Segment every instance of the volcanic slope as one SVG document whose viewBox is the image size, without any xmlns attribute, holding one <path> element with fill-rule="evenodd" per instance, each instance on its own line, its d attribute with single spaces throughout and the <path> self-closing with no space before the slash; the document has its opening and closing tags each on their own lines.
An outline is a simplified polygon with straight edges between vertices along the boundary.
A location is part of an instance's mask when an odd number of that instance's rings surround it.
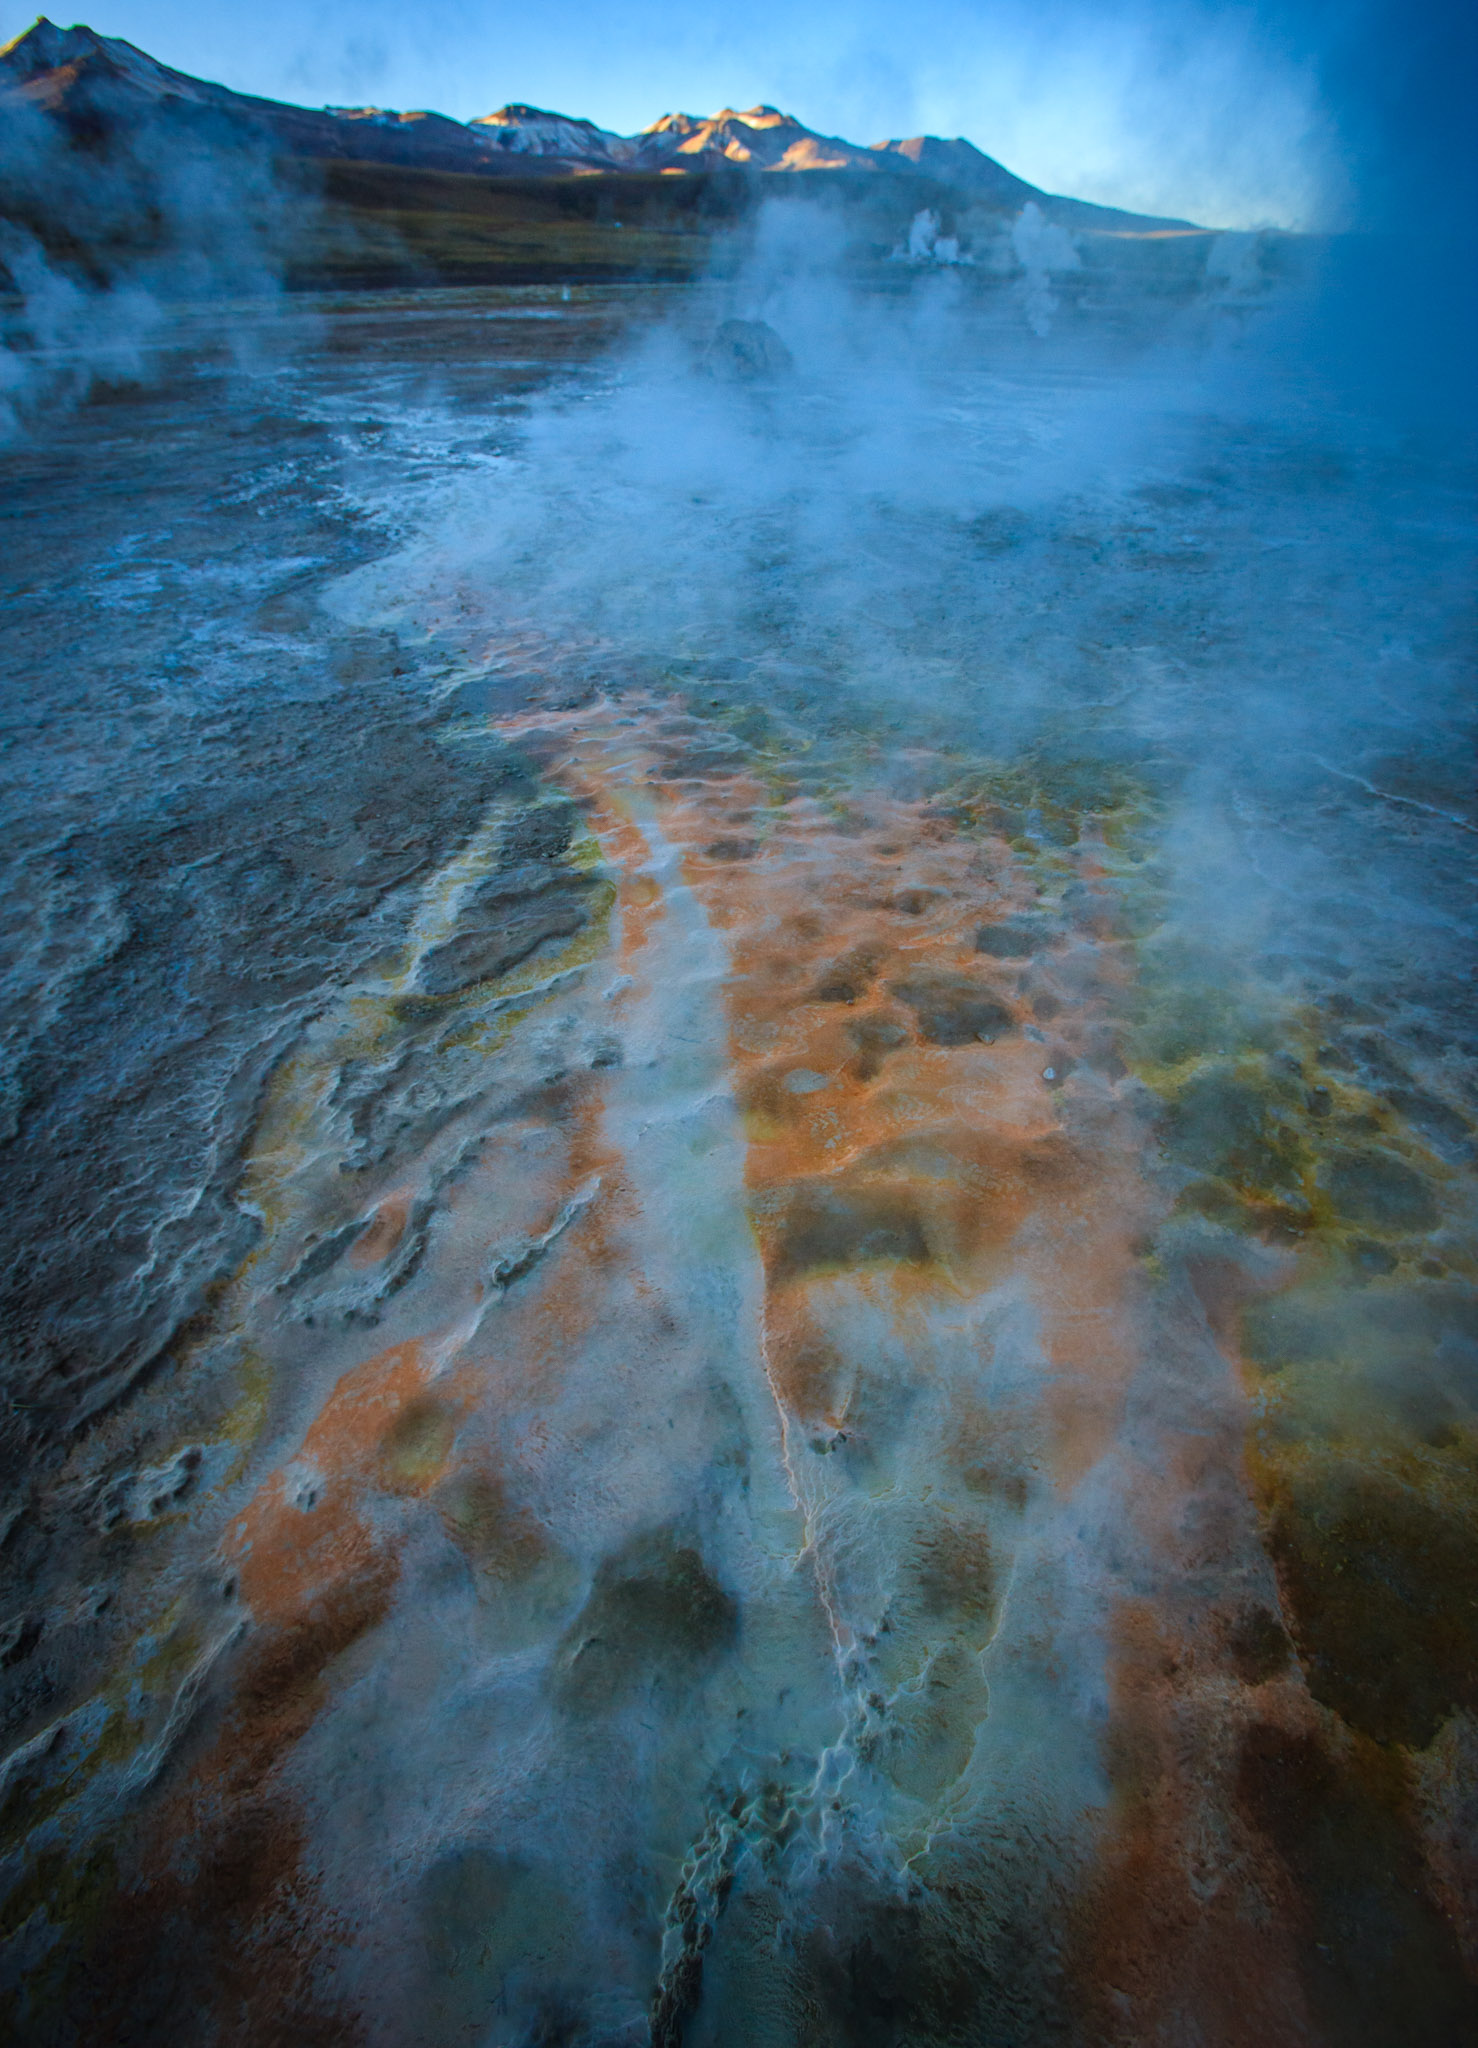
<svg viewBox="0 0 1478 2048">
<path fill-rule="evenodd" d="M 949 184 L 1013 210 L 1034 199 L 1049 216 L 1066 207 L 1080 224 L 1123 229 L 1182 228 L 1188 225 L 1055 198 L 1020 180 L 964 140 L 927 137 L 862 146 L 814 132 L 794 116 L 762 104 L 739 112 L 727 107 L 708 118 L 668 112 L 635 136 L 624 137 L 587 120 L 514 102 L 465 124 L 429 110 L 400 111 L 369 106 L 310 109 L 241 93 L 170 69 L 121 38 L 103 36 L 83 25 L 63 29 L 43 16 L 0 51 L 0 120 L 15 121 L 39 110 L 77 141 L 94 147 L 111 135 L 178 127 L 199 137 L 250 136 L 276 155 L 312 159 L 349 159 L 479 175 L 564 176 L 636 171 L 689 175 L 735 165 L 753 173 L 835 171 L 898 175 Z"/>
</svg>

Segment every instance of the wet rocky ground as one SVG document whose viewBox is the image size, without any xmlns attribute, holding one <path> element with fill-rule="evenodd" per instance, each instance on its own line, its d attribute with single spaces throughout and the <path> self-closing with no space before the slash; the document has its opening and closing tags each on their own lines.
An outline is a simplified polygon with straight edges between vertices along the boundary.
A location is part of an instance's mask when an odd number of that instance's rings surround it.
<svg viewBox="0 0 1478 2048">
<path fill-rule="evenodd" d="M 776 388 L 730 390 L 692 362 L 716 309 L 654 290 L 312 300 L 253 322 L 244 358 L 185 334 L 166 378 L 94 393 L 6 453 L 5 1064 L 4 1981 L 13 2035 L 34 2042 L 1282 2043 L 1451 2043 L 1473 2028 L 1478 1947 L 1478 1352 L 1471 1198 L 1478 1091 L 1469 937 L 1475 820 L 1464 754 L 1464 487 L 1448 451 L 1319 397 L 1188 382 L 1179 351 L 931 314 L 928 379 L 898 372 L 881 326 L 849 353 L 806 303 L 767 305 L 796 364 Z"/>
</svg>

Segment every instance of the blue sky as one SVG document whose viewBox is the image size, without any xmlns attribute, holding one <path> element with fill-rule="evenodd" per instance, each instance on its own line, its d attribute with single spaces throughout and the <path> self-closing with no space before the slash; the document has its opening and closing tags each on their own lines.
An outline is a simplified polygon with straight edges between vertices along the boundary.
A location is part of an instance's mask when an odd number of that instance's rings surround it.
<svg viewBox="0 0 1478 2048">
<path fill-rule="evenodd" d="M 249 91 L 311 104 L 342 102 L 433 108 L 465 119 L 519 98 L 630 131 L 673 109 L 702 113 L 769 100 L 821 130 L 864 142 L 913 133 L 963 134 L 1032 182 L 1076 196 L 1233 225 L 1313 225 L 1399 202 L 1403 154 L 1431 157 L 1458 132 L 1473 49 L 1470 5 L 1387 0 L 1098 0 L 810 0 L 750 0 L 743 6 L 652 0 L 570 0 L 549 8 L 491 0 L 321 0 L 311 7 L 278 0 L 83 0 L 92 28 L 124 37 L 178 68 Z M 0 0 L 0 38 L 27 27 L 35 6 Z"/>
</svg>

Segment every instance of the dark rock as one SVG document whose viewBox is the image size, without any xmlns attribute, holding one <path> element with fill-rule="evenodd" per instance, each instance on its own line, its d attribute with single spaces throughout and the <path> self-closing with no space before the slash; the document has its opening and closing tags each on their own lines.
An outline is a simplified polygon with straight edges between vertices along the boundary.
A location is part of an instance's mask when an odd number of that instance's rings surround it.
<svg viewBox="0 0 1478 2048">
<path fill-rule="evenodd" d="M 891 993 L 915 1011 L 921 1035 L 930 1043 L 951 1048 L 991 1040 L 1015 1027 L 1015 1019 L 1009 1008 L 971 977 L 943 970 L 920 973 L 889 985 Z"/>
<path fill-rule="evenodd" d="M 600 1565 L 588 1599 L 567 1633 L 555 1663 L 555 1692 L 567 1709 L 588 1713 L 606 1708 L 647 1684 L 690 1679 L 736 1638 L 740 1614 L 734 1598 L 716 1581 L 697 1548 L 665 1531 L 635 1539 Z"/>
<path fill-rule="evenodd" d="M 1349 1221 L 1374 1229 L 1424 1232 L 1434 1227 L 1438 1219 L 1437 1203 L 1427 1183 L 1401 1159 L 1382 1149 L 1342 1150 L 1334 1154 L 1323 1176 L 1331 1199 L 1338 1212 Z"/>
<path fill-rule="evenodd" d="M 571 842 L 578 822 L 578 813 L 572 803 L 559 800 L 534 805 L 518 813 L 505 830 L 502 843 L 504 863 L 511 865 L 519 861 L 553 861 L 566 852 Z"/>
<path fill-rule="evenodd" d="M 799 1183 L 787 1190 L 780 1209 L 763 1220 L 767 1259 L 773 1278 L 781 1279 L 868 1263 L 924 1263 L 932 1257 L 922 1216 L 907 1190 L 818 1181 Z"/>
<path fill-rule="evenodd" d="M 999 958 L 1017 958 L 1031 955 L 1043 949 L 1048 942 L 1049 934 L 1047 925 L 1041 920 L 1022 917 L 1007 919 L 998 924 L 984 925 L 977 930 L 975 944 L 977 952 Z"/>
<path fill-rule="evenodd" d="M 781 338 L 765 322 L 730 319 L 720 324 L 703 354 L 702 363 L 708 374 L 728 382 L 772 382 L 790 372 L 794 366 L 793 357 Z"/>
<path fill-rule="evenodd" d="M 417 986 L 428 995 L 446 995 L 507 973 L 547 942 L 574 936 L 588 921 L 590 885 L 581 878 L 572 878 L 559 887 L 549 887 L 532 898 L 510 903 L 501 919 L 480 922 L 427 952 L 417 973 Z M 481 905 L 484 917 L 491 906 Z"/>
</svg>

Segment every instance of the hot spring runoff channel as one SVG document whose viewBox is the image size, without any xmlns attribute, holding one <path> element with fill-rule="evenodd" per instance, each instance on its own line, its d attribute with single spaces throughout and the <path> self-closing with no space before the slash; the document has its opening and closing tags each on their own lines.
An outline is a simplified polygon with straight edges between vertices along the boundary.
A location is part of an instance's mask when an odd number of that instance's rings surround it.
<svg viewBox="0 0 1478 2048">
<path fill-rule="evenodd" d="M 71 387 L 5 453 L 5 942 L 4 1982 L 13 2039 L 555 2043 L 1453 2043 L 1474 2027 L 1478 1500 L 1471 917 L 1475 830 L 1465 719 L 1472 503 L 1453 434 L 1325 371 L 1305 290 L 1247 244 L 1195 282 L 1026 307 L 944 275 L 868 294 L 779 245 L 740 286 L 303 298 L 267 311 L 182 310 L 146 383 Z M 769 329 L 754 376 L 712 339 L 731 316 Z"/>
</svg>

